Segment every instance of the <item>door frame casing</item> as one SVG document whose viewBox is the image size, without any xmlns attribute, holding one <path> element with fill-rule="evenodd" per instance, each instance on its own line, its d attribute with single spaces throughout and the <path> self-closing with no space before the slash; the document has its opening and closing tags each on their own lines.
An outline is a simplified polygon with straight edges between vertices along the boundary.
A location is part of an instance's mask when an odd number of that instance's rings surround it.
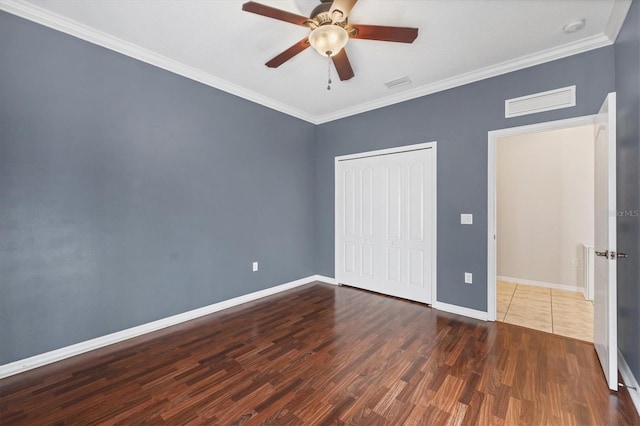
<svg viewBox="0 0 640 426">
<path fill-rule="evenodd" d="M 572 118 L 494 130 L 488 132 L 488 158 L 487 229 L 487 321 L 496 321 L 497 312 L 496 293 L 497 267 L 497 208 L 496 204 L 497 196 L 496 192 L 497 188 L 496 172 L 497 168 L 497 140 L 504 137 L 563 129 L 582 126 L 596 123 L 596 114 Z"/>
<path fill-rule="evenodd" d="M 431 244 L 432 254 L 431 289 L 431 303 L 432 307 L 436 303 L 437 287 L 437 184 L 437 141 L 429 142 L 357 153 L 338 156 L 334 157 L 334 275 L 337 284 L 340 284 L 338 276 L 338 268 L 339 264 L 338 249 L 339 231 L 338 226 L 342 203 L 338 196 L 338 163 L 342 161 L 368 157 L 395 154 L 425 149 L 433 149 L 433 165 L 432 174 L 434 186 L 432 213 L 432 237 Z"/>
</svg>

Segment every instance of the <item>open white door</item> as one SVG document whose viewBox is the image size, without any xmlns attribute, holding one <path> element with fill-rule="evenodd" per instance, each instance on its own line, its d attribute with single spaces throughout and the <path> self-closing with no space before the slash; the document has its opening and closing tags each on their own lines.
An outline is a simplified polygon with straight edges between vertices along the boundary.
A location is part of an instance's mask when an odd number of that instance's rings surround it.
<svg viewBox="0 0 640 426">
<path fill-rule="evenodd" d="M 610 389 L 618 390 L 617 353 L 617 315 L 616 244 L 616 93 L 609 93 L 596 119 L 595 134 L 595 279 L 594 306 L 594 345 Z"/>
</svg>

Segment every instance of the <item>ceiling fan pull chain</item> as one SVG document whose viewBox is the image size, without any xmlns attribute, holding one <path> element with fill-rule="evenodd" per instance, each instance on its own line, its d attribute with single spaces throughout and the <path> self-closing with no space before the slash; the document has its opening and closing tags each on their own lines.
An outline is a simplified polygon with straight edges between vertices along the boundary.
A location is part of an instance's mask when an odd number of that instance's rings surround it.
<svg viewBox="0 0 640 426">
<path fill-rule="evenodd" d="M 331 86 L 330 86 L 332 82 L 331 77 L 331 59 L 330 52 L 327 52 L 328 64 L 328 81 L 327 90 L 331 90 Z"/>
</svg>

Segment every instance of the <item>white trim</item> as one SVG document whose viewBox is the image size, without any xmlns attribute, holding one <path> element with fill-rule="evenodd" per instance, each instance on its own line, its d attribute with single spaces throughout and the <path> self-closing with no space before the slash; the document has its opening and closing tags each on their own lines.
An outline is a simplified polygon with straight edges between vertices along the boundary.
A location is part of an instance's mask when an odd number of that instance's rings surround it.
<svg viewBox="0 0 640 426">
<path fill-rule="evenodd" d="M 627 390 L 628 391 L 638 413 L 640 415 L 640 386 L 637 379 L 635 377 L 621 351 L 618 347 L 618 368 L 623 380 Z"/>
<path fill-rule="evenodd" d="M 314 115 L 231 83 L 200 70 L 181 63 L 57 14 L 43 8 L 21 0 L 0 0 L 0 9 L 15 15 L 150 64 L 185 77 L 314 124 L 321 124 L 438 92 L 570 56 L 613 44 L 612 39 L 603 33 L 504 62 L 418 87 L 414 89 L 323 115 Z M 615 2 L 607 27 L 607 34 L 616 36 L 628 11 L 628 7 Z"/>
<path fill-rule="evenodd" d="M 15 15 L 100 46 L 204 84 L 300 119 L 316 124 L 316 119 L 313 115 L 227 81 L 208 73 L 134 44 L 108 34 L 35 5 L 19 0 L 0 0 L 0 9 Z"/>
<path fill-rule="evenodd" d="M 442 302 L 437 301 L 431 306 L 435 309 L 476 319 L 486 321 L 488 320 L 488 316 L 487 312 L 477 310 L 459 306 Z"/>
<path fill-rule="evenodd" d="M 588 293 L 588 289 L 585 287 L 584 286 L 581 290 L 583 296 L 585 300 L 592 301 L 593 303 L 593 300 L 591 299 L 589 299 Z"/>
<path fill-rule="evenodd" d="M 339 285 L 339 282 L 334 278 L 329 277 L 321 275 L 315 275 L 311 277 L 314 281 L 319 281 L 328 284 L 335 285 Z"/>
<path fill-rule="evenodd" d="M 632 3 L 632 0 L 616 0 L 614 2 L 612 10 L 605 28 L 604 34 L 614 43 L 623 25 L 627 15 Z"/>
<path fill-rule="evenodd" d="M 410 145 L 406 145 L 402 146 L 384 149 L 370 151 L 358 153 L 339 156 L 335 157 L 335 163 L 337 164 L 338 161 L 351 160 L 361 158 L 365 158 L 375 156 L 392 154 L 399 153 L 416 150 L 425 149 L 434 149 L 435 152 L 437 141 L 432 141 L 434 142 L 429 142 Z"/>
<path fill-rule="evenodd" d="M 487 233 L 487 294 L 488 298 L 487 303 L 487 317 L 488 321 L 496 321 L 497 317 L 497 313 L 496 300 L 497 296 L 496 292 L 497 282 L 497 243 L 496 238 L 497 228 L 496 217 L 497 206 L 496 202 L 497 198 L 496 194 L 497 190 L 496 186 L 497 136 L 492 137 L 492 132 L 489 132 L 488 153 L 488 171 L 487 204 L 487 216 L 488 220 Z"/>
<path fill-rule="evenodd" d="M 339 216 L 339 211 L 342 211 L 342 202 L 338 198 L 337 188 L 339 180 L 338 167 L 338 162 L 340 157 L 335 157 L 334 162 L 334 187 L 333 185 L 334 193 L 333 197 L 334 201 L 334 276 L 336 277 L 336 281 L 340 282 L 338 277 L 339 265 L 340 264 L 338 250 L 339 233 L 338 224 L 340 223 Z"/>
<path fill-rule="evenodd" d="M 23 359 L 6 364 L 0 366 L 0 379 L 84 353 L 126 340 L 201 317 L 213 313 L 275 294 L 316 281 L 328 281 L 323 276 L 315 275 L 230 299 L 172 316 L 113 333 Z"/>
<path fill-rule="evenodd" d="M 433 208 L 432 212 L 433 216 L 432 223 L 432 238 L 431 247 L 433 255 L 432 258 L 432 265 L 433 265 L 431 273 L 432 291 L 431 297 L 432 305 L 437 301 L 437 223 L 437 209 L 438 191 L 437 168 L 438 159 L 437 142 L 435 141 L 426 145 L 431 145 L 431 149 L 433 149 L 434 155 L 432 174 L 434 182 L 433 204 Z"/>
<path fill-rule="evenodd" d="M 536 123 L 528 125 L 500 129 L 489 131 L 489 136 L 494 135 L 496 139 L 504 137 L 532 133 L 543 132 L 581 126 L 592 124 L 594 124 L 597 116 L 594 114 L 590 115 L 565 119 L 546 122 Z"/>
<path fill-rule="evenodd" d="M 583 259 L 583 294 L 586 300 L 594 301 L 595 273 L 595 253 L 593 245 L 582 243 Z"/>
<path fill-rule="evenodd" d="M 337 223 L 339 223 L 338 215 L 341 208 L 337 196 L 336 186 L 338 181 L 338 162 L 347 160 L 399 153 L 424 149 L 432 149 L 434 154 L 433 168 L 432 172 L 434 181 L 433 207 L 432 234 L 432 247 L 433 259 L 431 299 L 432 303 L 436 303 L 437 291 L 437 190 L 438 186 L 437 179 L 437 141 L 434 141 L 384 149 L 345 155 L 335 157 L 334 162 L 334 274 L 337 276 L 339 262 L 337 244 L 339 239 Z"/>
<path fill-rule="evenodd" d="M 487 213 L 487 285 L 487 293 L 488 321 L 495 321 L 496 317 L 496 291 L 497 269 L 497 247 L 496 234 L 497 230 L 496 215 L 496 169 L 497 165 L 496 150 L 497 140 L 503 137 L 531 133 L 541 132 L 581 126 L 595 123 L 596 115 L 585 116 L 521 126 L 489 131 L 488 134 L 488 145 L 487 204 L 488 208 Z"/>
<path fill-rule="evenodd" d="M 552 48 L 518 58 L 442 80 L 400 93 L 316 117 L 315 124 L 321 124 L 376 109 L 439 92 L 508 73 L 560 59 L 613 44 L 607 36 L 600 34 L 574 42 Z"/>
<path fill-rule="evenodd" d="M 574 292 L 584 294 L 584 287 L 579 287 L 561 284 L 546 282 L 531 280 L 510 277 L 502 276 L 497 276 L 497 281 L 503 281 L 516 284 L 521 284 L 539 287 L 549 288 L 571 292 Z"/>
</svg>

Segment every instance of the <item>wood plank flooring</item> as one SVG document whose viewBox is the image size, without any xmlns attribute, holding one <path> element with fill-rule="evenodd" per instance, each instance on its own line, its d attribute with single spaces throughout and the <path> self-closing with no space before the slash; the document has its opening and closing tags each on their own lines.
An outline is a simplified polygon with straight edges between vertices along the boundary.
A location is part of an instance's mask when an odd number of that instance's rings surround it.
<svg viewBox="0 0 640 426">
<path fill-rule="evenodd" d="M 640 425 L 640 421 L 627 392 L 609 393 L 592 344 L 508 324 L 483 322 L 437 311 L 422 305 L 349 288 L 315 283 L 5 379 L 0 381 L 0 425 L 69 424 L 253 424 L 474 425 Z"/>
</svg>

